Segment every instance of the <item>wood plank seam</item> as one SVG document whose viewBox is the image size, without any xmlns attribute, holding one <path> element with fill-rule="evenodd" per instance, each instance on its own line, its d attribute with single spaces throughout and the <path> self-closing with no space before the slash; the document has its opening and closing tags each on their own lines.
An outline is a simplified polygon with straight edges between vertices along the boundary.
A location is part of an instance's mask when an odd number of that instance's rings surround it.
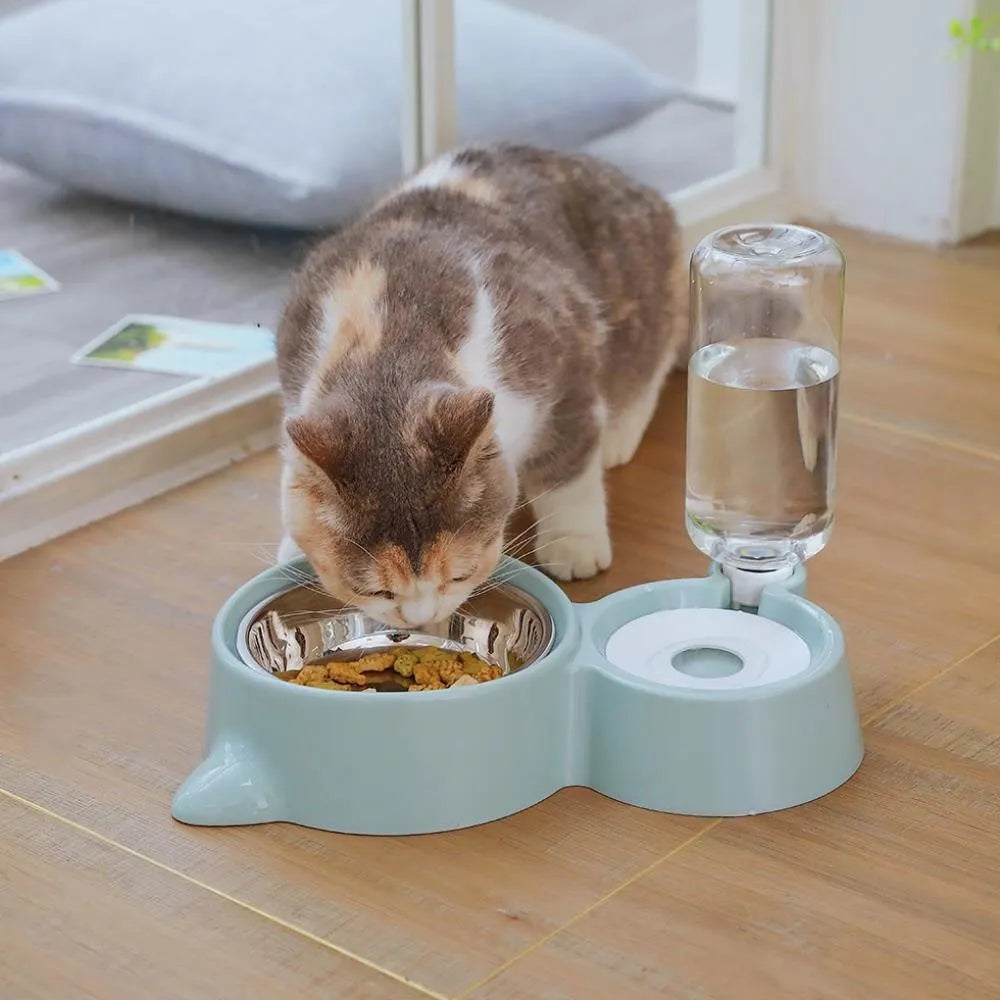
<svg viewBox="0 0 1000 1000">
<path fill-rule="evenodd" d="M 349 960 L 356 962 L 405 986 L 424 996 L 439 1000 L 450 1000 L 443 995 L 407 977 L 380 966 L 369 959 L 319 936 L 307 930 L 214 887 L 58 813 L 1 787 L 0 795 L 22 806 L 33 810 L 109 847 L 119 849 L 134 858 L 147 863 L 164 872 L 178 877 L 189 884 L 204 890 L 239 907 L 330 950 Z"/>
<path fill-rule="evenodd" d="M 591 913 L 629 886 L 695 843 L 722 823 L 722 817 L 708 822 L 692 835 L 612 889 L 584 908 L 565 922 L 514 955 L 487 975 L 456 994 L 453 1000 L 465 1000 L 473 993 L 528 955 L 536 951 L 554 937 Z"/>
<path fill-rule="evenodd" d="M 985 460 L 1000 462 L 1000 452 L 996 452 L 959 441 L 941 437 L 882 420 L 848 412 L 841 412 L 840 417 L 855 424 L 888 433 L 893 433 L 947 450 L 955 451 Z"/>
<path fill-rule="evenodd" d="M 871 712 L 862 721 L 862 727 L 868 727 L 917 694 L 948 675 L 954 670 L 1000 640 L 1000 633 L 979 645 L 968 653 L 955 660 L 902 695 L 890 701 Z"/>
</svg>

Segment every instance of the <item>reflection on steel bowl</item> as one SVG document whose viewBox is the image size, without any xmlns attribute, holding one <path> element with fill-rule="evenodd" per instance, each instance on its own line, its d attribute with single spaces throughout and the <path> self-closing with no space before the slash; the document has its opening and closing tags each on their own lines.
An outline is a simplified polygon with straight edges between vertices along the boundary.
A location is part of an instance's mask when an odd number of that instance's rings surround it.
<svg viewBox="0 0 1000 1000">
<path fill-rule="evenodd" d="M 280 593 L 253 609 L 243 620 L 237 639 L 239 656 L 250 667 L 300 683 L 300 671 L 326 689 L 394 691 L 433 690 L 452 686 L 460 672 L 482 681 L 516 672 L 541 658 L 550 650 L 555 636 L 551 617 L 542 605 L 526 592 L 511 586 L 496 586 L 470 598 L 458 612 L 439 624 L 420 627 L 420 631 L 405 631 L 379 623 L 358 609 L 346 607 L 314 586 L 298 585 Z M 436 684 L 429 675 L 422 684 L 394 671 L 396 659 L 401 658 L 404 672 L 410 665 L 409 654 L 424 662 L 433 662 L 438 678 L 455 676 L 451 683 Z M 372 683 L 344 685 L 370 669 Z M 375 653 L 393 653 L 392 658 L 382 656 L 377 672 Z M 358 670 L 364 656 L 366 671 Z M 482 668 L 474 666 L 474 659 L 482 662 Z M 457 671 L 446 663 L 458 664 Z"/>
</svg>

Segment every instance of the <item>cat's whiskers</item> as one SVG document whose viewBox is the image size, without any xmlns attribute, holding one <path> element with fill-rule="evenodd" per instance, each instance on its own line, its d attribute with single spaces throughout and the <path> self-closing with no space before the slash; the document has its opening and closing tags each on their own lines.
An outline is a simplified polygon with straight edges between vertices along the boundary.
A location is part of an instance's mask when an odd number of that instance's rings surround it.
<svg viewBox="0 0 1000 1000">
<path fill-rule="evenodd" d="M 471 597 L 478 598 L 490 593 L 505 586 L 520 575 L 520 568 L 516 568 L 505 572 L 498 573 L 473 590 Z"/>
<path fill-rule="evenodd" d="M 535 554 L 551 547 L 552 546 L 563 542 L 572 536 L 564 534 L 547 538 L 539 544 L 535 546 L 534 550 Z"/>
<path fill-rule="evenodd" d="M 321 596 L 329 597 L 329 595 L 326 591 L 312 583 L 308 583 L 294 578 L 287 578 L 289 582 L 294 584 L 298 587 L 311 593 Z"/>
<path fill-rule="evenodd" d="M 328 597 L 330 596 L 322 587 L 318 586 L 318 582 L 315 577 L 302 570 L 294 567 L 287 563 L 275 564 L 273 559 L 262 553 L 251 550 L 251 555 L 266 567 L 277 569 L 280 576 L 289 582 L 322 596 Z"/>
<path fill-rule="evenodd" d="M 279 544 L 269 540 L 243 540 L 230 542 L 218 541 L 213 541 L 209 544 L 221 547 L 232 548 L 236 547 L 240 548 L 277 551 Z"/>
<path fill-rule="evenodd" d="M 525 540 L 517 547 L 506 553 L 508 558 L 520 561 L 526 560 L 543 548 L 548 547 L 553 541 L 560 540 L 560 536 L 544 536 L 540 539 L 533 536 Z"/>
<path fill-rule="evenodd" d="M 543 535 L 541 542 L 530 534 L 543 522 L 554 514 L 550 514 L 538 520 L 505 544 L 504 555 L 512 559 L 519 559 L 523 556 L 532 554 L 536 555 L 553 545 L 565 540 L 566 535 L 550 536 Z M 501 587 L 517 577 L 520 571 L 520 567 L 514 567 L 496 573 L 473 590 L 470 597 L 480 597 Z"/>
<path fill-rule="evenodd" d="M 343 536 L 346 541 L 353 545 L 370 558 L 380 570 L 387 573 L 387 568 L 383 562 L 368 549 L 350 537 Z"/>
<path fill-rule="evenodd" d="M 531 555 L 534 550 L 533 538 L 523 543 L 522 547 L 506 553 L 506 556 L 510 559 L 518 561 L 523 561 Z"/>
<path fill-rule="evenodd" d="M 540 518 L 535 519 L 531 524 L 505 543 L 503 550 L 506 554 L 510 554 L 510 549 L 514 547 L 520 542 L 526 539 L 530 542 L 532 533 L 536 533 L 539 526 L 553 517 L 558 516 L 559 511 L 552 511 Z"/>
<path fill-rule="evenodd" d="M 504 552 L 508 550 L 536 530 L 538 522 L 536 520 L 516 535 L 505 541 L 503 548 Z"/>
<path fill-rule="evenodd" d="M 531 554 L 535 557 L 535 562 L 536 566 L 555 566 L 562 565 L 562 562 L 548 560 L 544 558 L 544 552 L 552 546 L 562 542 L 569 536 L 564 535 L 550 538 L 540 544 L 534 546 Z M 516 572 L 511 574 L 511 578 L 516 575 Z"/>
<path fill-rule="evenodd" d="M 298 568 L 286 563 L 282 563 L 275 567 L 279 572 L 287 578 L 300 580 L 313 583 L 317 582 L 315 576 L 304 570 Z"/>
<path fill-rule="evenodd" d="M 558 488 L 558 484 L 556 484 L 531 497 L 526 497 L 514 507 L 511 513 L 516 513 L 546 496 Z"/>
<path fill-rule="evenodd" d="M 339 607 L 312 609 L 305 609 L 297 611 L 292 611 L 282 614 L 282 619 L 286 621 L 293 621 L 304 618 L 318 618 L 326 616 L 337 615 L 346 612 L 353 612 L 362 610 L 352 605 L 346 605 Z"/>
<path fill-rule="evenodd" d="M 281 576 L 289 582 L 318 595 L 329 599 L 331 595 L 326 591 L 315 577 L 308 573 L 286 564 L 280 564 L 277 568 Z"/>
<path fill-rule="evenodd" d="M 535 521 L 521 532 L 509 540 L 506 544 L 505 548 L 512 548 L 526 541 L 530 542 L 534 536 L 538 534 L 538 530 L 541 526 L 552 518 L 558 516 L 559 512 L 550 512 L 550 513 Z"/>
<path fill-rule="evenodd" d="M 266 543 L 260 542 L 246 542 L 242 543 L 228 543 L 232 545 L 239 545 L 239 547 L 245 549 L 257 560 L 266 560 L 269 564 L 273 564 L 275 552 L 269 551 Z"/>
</svg>

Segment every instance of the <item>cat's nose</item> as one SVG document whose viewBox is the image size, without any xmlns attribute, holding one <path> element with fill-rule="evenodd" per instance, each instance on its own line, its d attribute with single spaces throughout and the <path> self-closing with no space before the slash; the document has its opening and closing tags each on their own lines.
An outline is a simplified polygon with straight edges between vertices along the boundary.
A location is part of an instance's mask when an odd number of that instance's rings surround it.
<svg viewBox="0 0 1000 1000">
<path fill-rule="evenodd" d="M 419 626 L 433 622 L 437 611 L 437 601 L 432 597 L 423 597 L 415 600 L 404 601 L 400 606 L 400 614 L 405 623 L 410 626 Z"/>
</svg>

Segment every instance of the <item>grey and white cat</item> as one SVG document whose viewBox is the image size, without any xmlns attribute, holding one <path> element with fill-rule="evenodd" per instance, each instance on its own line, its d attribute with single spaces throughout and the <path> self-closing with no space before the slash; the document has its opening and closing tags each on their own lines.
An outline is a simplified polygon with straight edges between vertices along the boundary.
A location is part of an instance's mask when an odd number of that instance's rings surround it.
<svg viewBox="0 0 1000 1000">
<path fill-rule="evenodd" d="M 677 361 L 686 333 L 680 290 L 684 281 L 675 216 L 660 195 L 594 159 L 516 146 L 461 149 L 428 166 L 353 225 L 316 246 L 299 272 L 279 329 L 278 358 L 286 411 L 282 506 L 286 535 L 278 557 L 305 552 L 328 591 L 392 625 L 412 627 L 443 619 L 494 571 L 502 550 L 505 527 L 521 496 L 529 501 L 537 524 L 535 550 L 539 564 L 559 579 L 588 578 L 611 563 L 603 473 L 631 459 L 654 412 L 663 379 Z"/>
</svg>

